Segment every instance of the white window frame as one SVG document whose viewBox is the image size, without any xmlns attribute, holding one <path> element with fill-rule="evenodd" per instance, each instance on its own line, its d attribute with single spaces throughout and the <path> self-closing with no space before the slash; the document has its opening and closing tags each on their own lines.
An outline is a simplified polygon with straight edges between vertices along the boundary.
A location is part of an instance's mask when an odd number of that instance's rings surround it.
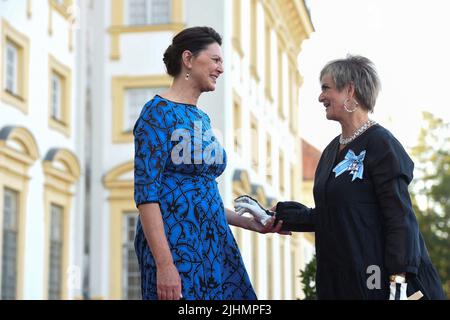
<svg viewBox="0 0 450 320">
<path fill-rule="evenodd" d="M 171 23 L 172 19 L 172 0 L 164 0 L 167 1 L 167 21 L 156 22 L 153 16 L 153 12 L 154 0 L 142 0 L 145 4 L 146 9 L 145 15 L 145 19 L 144 23 L 132 23 L 130 15 L 130 1 L 134 0 L 126 0 L 126 4 L 124 7 L 124 14 L 126 25 L 131 26 L 155 25 L 162 24 L 167 24 Z"/>
<path fill-rule="evenodd" d="M 4 63 L 5 67 L 4 72 L 4 89 L 15 96 L 19 96 L 18 83 L 18 79 L 19 57 L 19 48 L 11 42 L 7 40 L 5 48 L 5 59 Z M 9 51 L 13 52 L 13 60 L 11 63 L 9 60 Z M 12 75 L 8 75 L 8 69 L 12 68 Z M 12 88 L 7 87 L 10 80 L 12 83 Z"/>
<path fill-rule="evenodd" d="M 50 206 L 50 222 L 49 243 L 50 241 L 49 250 L 49 264 L 48 287 L 48 299 L 61 299 L 62 291 L 61 293 L 62 281 L 61 277 L 62 275 L 62 257 L 63 243 L 64 239 L 63 230 L 64 208 L 61 206 L 51 203 Z M 59 246 L 59 253 L 56 257 L 59 261 L 58 265 L 60 270 L 57 270 L 57 282 L 56 297 L 52 296 L 51 292 L 54 288 L 52 286 L 52 281 L 55 279 L 52 276 L 54 270 L 52 269 L 54 256 L 53 248 L 52 244 L 55 244 Z M 55 232 L 55 215 L 58 214 L 59 216 L 57 223 L 58 223 L 58 228 Z M 57 214 L 55 210 L 58 210 Z"/>
<path fill-rule="evenodd" d="M 125 212 L 122 216 L 122 266 L 122 299 L 130 299 L 129 292 L 130 285 L 128 281 L 130 276 L 129 273 L 129 264 L 128 255 L 130 250 L 134 251 L 134 236 L 129 240 L 129 232 L 133 231 L 133 235 L 134 233 L 138 219 L 138 212 Z M 137 263 L 137 256 L 135 261 L 137 270 L 137 283 L 140 283 L 140 275 L 138 261 Z M 140 290 L 139 286 L 137 296 L 133 298 L 141 299 Z M 131 218 L 135 220 L 131 227 L 130 223 Z M 132 230 L 129 228 L 134 228 Z"/>
<path fill-rule="evenodd" d="M 52 84 L 51 91 L 51 113 L 52 111 L 51 117 L 55 120 L 61 122 L 63 122 L 63 114 L 62 105 L 63 101 L 62 100 L 63 94 L 62 90 L 63 90 L 64 81 L 60 75 L 53 71 L 52 76 L 51 74 L 52 79 L 51 84 Z M 57 84 L 55 87 L 55 83 Z"/>
<path fill-rule="evenodd" d="M 126 90 L 136 88 L 147 88 L 152 90 L 152 92 L 157 93 L 165 92 L 170 86 L 173 80 L 170 76 L 163 74 L 165 75 L 139 76 L 130 77 L 126 76 L 120 76 L 112 77 L 111 86 L 112 98 L 112 123 L 111 127 L 112 133 L 112 143 L 133 143 L 134 139 L 132 131 L 125 127 L 130 122 L 128 114 Z M 154 97 L 154 94 L 150 94 L 142 103 L 139 107 L 143 107 L 145 103 Z"/>
<path fill-rule="evenodd" d="M 18 222 L 19 212 L 19 193 L 11 189 L 5 188 L 4 191 L 4 204 L 2 236 L 2 265 L 1 280 L 0 278 L 1 286 L 0 284 L 1 299 L 17 299 L 17 276 L 16 274 L 18 261 L 17 250 L 18 243 L 19 241 L 18 236 L 19 229 L 18 231 L 19 220 Z M 6 274 L 5 271 L 4 266 L 6 262 L 4 261 L 5 257 L 6 250 L 5 231 L 10 231 L 15 232 L 16 238 L 15 248 L 16 247 L 14 262 L 13 265 L 14 270 L 12 271 L 14 278 L 12 282 L 15 288 L 15 294 L 9 294 L 5 296 L 4 289 L 4 278 Z M 11 205 L 8 209 L 7 204 L 6 198 L 9 194 L 14 198 L 10 201 Z M 8 212 L 14 220 L 7 225 L 5 217 L 7 218 Z"/>
<path fill-rule="evenodd" d="M 126 0 L 126 2 L 124 6 L 124 18 L 125 16 L 126 25 L 131 26 L 136 26 L 145 25 L 146 23 L 141 24 L 137 23 L 132 23 L 130 15 L 131 13 L 130 7 L 131 5 L 131 1 L 137 1 L 135 0 Z M 148 1 L 144 0 L 139 0 L 146 3 Z M 147 21 L 147 16 L 146 19 Z"/>
<path fill-rule="evenodd" d="M 155 19 L 154 19 L 152 10 L 154 9 L 154 4 L 150 2 L 156 1 L 154 0 L 146 0 L 152 4 L 146 9 L 148 10 L 147 13 L 148 23 L 151 24 L 167 24 L 171 23 L 172 19 L 172 15 L 171 17 L 172 11 L 172 0 L 165 0 L 167 3 L 167 20 L 162 22 L 158 20 L 158 22 L 154 22 L 157 20 Z M 162 1 L 160 0 L 155 0 L 158 1 Z"/>
<path fill-rule="evenodd" d="M 123 113 L 123 132 L 132 132 L 134 125 L 140 114 L 142 108 L 157 92 L 161 92 L 161 88 L 157 88 L 145 87 L 141 88 L 125 88 L 125 95 Z M 139 92 L 139 97 L 134 96 L 133 98 L 131 95 L 133 92 L 135 93 Z M 136 101 L 143 97 L 146 97 L 140 100 L 143 101 Z"/>
<path fill-rule="evenodd" d="M 16 108 L 25 114 L 28 114 L 28 88 L 30 59 L 29 58 L 29 48 L 30 46 L 28 37 L 12 27 L 5 19 L 0 19 L 0 25 L 1 29 L 0 50 L 1 59 L 0 64 L 1 65 L 0 96 L 1 101 L 8 105 Z M 11 62 L 8 62 L 8 52 L 12 52 L 13 57 Z"/>
<path fill-rule="evenodd" d="M 71 104 L 73 89 L 72 91 L 71 69 L 57 60 L 51 55 L 49 55 L 48 78 L 48 109 L 47 114 L 49 127 L 61 133 L 67 137 L 70 137 L 71 133 L 71 127 L 72 109 Z M 54 92 L 54 81 L 57 77 L 59 81 L 59 88 L 58 92 Z M 55 105 L 55 101 L 58 101 L 59 105 Z"/>
</svg>

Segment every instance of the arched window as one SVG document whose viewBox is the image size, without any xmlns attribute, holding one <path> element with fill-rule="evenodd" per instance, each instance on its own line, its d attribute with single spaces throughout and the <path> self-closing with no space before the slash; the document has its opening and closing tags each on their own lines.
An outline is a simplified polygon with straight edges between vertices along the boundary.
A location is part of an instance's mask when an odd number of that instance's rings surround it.
<svg viewBox="0 0 450 320">
<path fill-rule="evenodd" d="M 45 179 L 44 194 L 45 217 L 44 246 L 44 294 L 47 299 L 67 299 L 69 290 L 68 285 L 68 277 L 72 272 L 69 268 L 70 228 L 72 200 L 74 190 L 74 186 L 80 175 L 80 168 L 77 158 L 70 150 L 55 148 L 48 151 L 43 161 L 43 166 Z"/>
<path fill-rule="evenodd" d="M 36 142 L 32 134 L 27 129 L 20 127 L 8 126 L 0 129 L 0 249 L 1 264 L 0 293 L 0 299 L 20 299 L 23 297 L 25 224 L 27 196 L 28 192 L 28 183 L 29 179 L 28 174 L 29 169 L 35 162 L 39 156 Z"/>
<path fill-rule="evenodd" d="M 134 164 L 133 160 L 111 169 L 104 177 L 104 184 L 109 192 L 110 224 L 110 299 L 126 299 L 128 300 L 141 299 L 140 276 L 139 268 L 136 255 L 134 249 L 134 241 L 136 226 L 139 216 L 133 199 L 134 185 L 133 180 Z"/>
</svg>

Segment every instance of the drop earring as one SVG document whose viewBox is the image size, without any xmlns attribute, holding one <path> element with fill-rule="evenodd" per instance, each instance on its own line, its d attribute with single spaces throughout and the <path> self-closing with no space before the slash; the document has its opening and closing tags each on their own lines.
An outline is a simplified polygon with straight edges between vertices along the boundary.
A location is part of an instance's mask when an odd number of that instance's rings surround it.
<svg viewBox="0 0 450 320">
<path fill-rule="evenodd" d="M 188 71 L 185 76 L 185 80 L 189 80 L 190 76 L 190 74 Z"/>
</svg>

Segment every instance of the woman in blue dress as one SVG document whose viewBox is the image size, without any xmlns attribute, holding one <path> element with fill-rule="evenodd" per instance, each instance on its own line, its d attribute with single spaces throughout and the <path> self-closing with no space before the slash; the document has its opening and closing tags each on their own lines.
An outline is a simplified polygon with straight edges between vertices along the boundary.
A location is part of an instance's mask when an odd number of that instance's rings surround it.
<svg viewBox="0 0 450 320">
<path fill-rule="evenodd" d="M 262 232 L 262 225 L 253 219 L 239 216 L 234 212 L 224 208 L 216 180 L 226 167 L 226 153 L 212 133 L 209 116 L 196 106 L 201 93 L 215 90 L 217 78 L 223 73 L 220 35 L 210 27 L 192 27 L 184 30 L 174 37 L 172 44 L 167 48 L 163 59 L 169 75 L 175 77 L 169 91 L 155 97 L 145 104 L 133 130 L 135 141 L 134 195 L 140 218 L 136 229 L 135 246 L 141 273 L 141 286 L 143 299 L 177 300 L 181 298 L 194 300 L 257 299 L 249 279 L 239 249 L 228 224 Z"/>
</svg>

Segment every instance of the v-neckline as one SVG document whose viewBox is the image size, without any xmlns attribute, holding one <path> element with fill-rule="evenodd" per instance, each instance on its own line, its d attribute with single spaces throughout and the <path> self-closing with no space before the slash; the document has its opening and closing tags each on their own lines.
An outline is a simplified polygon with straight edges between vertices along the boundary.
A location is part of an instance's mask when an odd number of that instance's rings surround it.
<svg viewBox="0 0 450 320">
<path fill-rule="evenodd" d="M 337 152 L 335 148 L 335 160 L 334 164 L 337 164 L 344 153 L 344 157 L 345 157 L 346 152 L 345 154 L 344 152 L 347 148 L 347 152 L 346 150 L 347 153 L 349 148 L 350 150 L 350 146 L 354 144 L 354 142 L 360 140 L 360 138 L 364 136 L 373 128 L 379 124 L 376 123 L 370 127 L 360 135 L 353 140 L 347 144 L 346 144 L 342 150 L 340 150 L 340 148 L 339 137 L 337 140 Z"/>
<path fill-rule="evenodd" d="M 342 155 L 346 156 L 345 155 L 344 151 L 348 152 L 349 147 L 356 139 L 352 141 L 344 146 L 344 149 L 343 147 L 341 151 L 340 148 L 340 144 L 338 139 L 337 146 L 337 152 L 335 152 L 335 160 L 334 164 L 338 163 L 340 158 L 342 158 Z"/>
</svg>

